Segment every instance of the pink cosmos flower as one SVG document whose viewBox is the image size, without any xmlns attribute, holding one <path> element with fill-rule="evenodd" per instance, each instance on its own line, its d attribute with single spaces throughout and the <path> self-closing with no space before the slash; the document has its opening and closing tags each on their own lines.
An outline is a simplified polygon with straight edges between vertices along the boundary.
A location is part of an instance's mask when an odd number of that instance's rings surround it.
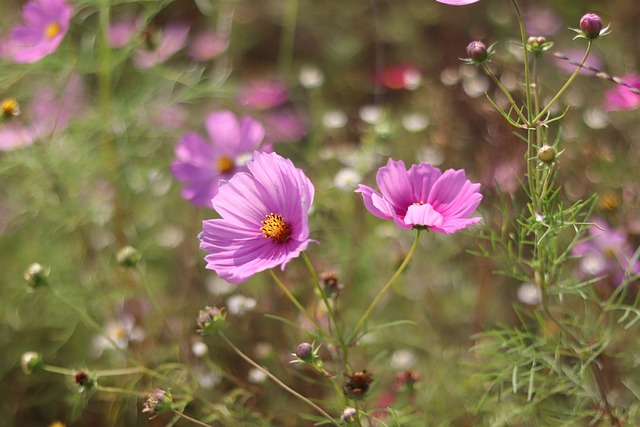
<svg viewBox="0 0 640 427">
<path fill-rule="evenodd" d="M 140 28 L 142 25 L 139 19 L 130 17 L 124 19 L 111 21 L 108 30 L 108 44 L 113 48 L 120 48 L 128 44 L 134 36 L 140 32 Z"/>
<path fill-rule="evenodd" d="M 626 234 L 622 231 L 613 229 L 603 219 L 597 218 L 592 221 L 596 224 L 588 229 L 591 239 L 576 244 L 571 251 L 573 255 L 580 259 L 578 274 L 581 278 L 602 277 L 612 286 L 616 286 L 623 282 L 628 272 L 634 275 L 640 273 L 640 262 L 636 261 L 633 265 L 629 265 L 634 253 L 633 249 L 628 243 Z"/>
<path fill-rule="evenodd" d="M 380 218 L 392 220 L 400 228 L 424 227 L 439 233 L 450 234 L 477 223 L 482 219 L 478 217 L 467 218 L 476 209 L 483 197 L 479 192 L 480 184 L 474 184 L 467 180 L 464 170 L 447 170 L 443 173 L 438 169 L 425 162 L 413 166 L 407 171 L 404 162 L 389 159 L 387 165 L 379 169 L 376 178 L 381 194 L 366 185 L 360 185 L 356 192 L 362 193 L 365 205 L 369 212 Z"/>
<path fill-rule="evenodd" d="M 634 110 L 640 107 L 640 95 L 633 92 L 627 87 L 620 85 L 616 85 L 616 86 L 606 91 L 604 95 L 605 99 L 604 109 L 608 111 Z M 639 90 L 640 90 L 640 75 L 636 74 L 622 76 L 622 80 L 631 86 Z"/>
<path fill-rule="evenodd" d="M 188 49 L 188 54 L 195 60 L 204 62 L 215 58 L 225 51 L 229 44 L 229 40 L 224 36 L 212 31 L 207 31 L 196 35 L 190 43 Z"/>
<path fill-rule="evenodd" d="M 210 207 L 212 198 L 218 193 L 220 180 L 228 180 L 237 172 L 246 170 L 246 162 L 251 159 L 254 151 L 258 149 L 263 142 L 265 133 L 263 126 L 251 118 L 246 116 L 239 121 L 231 111 L 219 111 L 210 114 L 205 121 L 210 140 L 209 142 L 196 133 L 188 133 L 181 138 L 175 151 L 176 157 L 172 165 L 172 171 L 176 179 L 186 183 L 181 195 L 198 207 Z M 269 147 L 262 148 L 268 151 Z"/>
<path fill-rule="evenodd" d="M 15 26 L 12 30 L 9 38 L 4 42 L 3 53 L 11 56 L 18 63 L 33 63 L 56 51 L 68 30 L 73 10 L 64 0 L 31 0 L 23 9 L 24 24 Z"/>
<path fill-rule="evenodd" d="M 471 4 L 480 1 L 478 0 L 436 0 L 436 1 L 441 3 L 446 4 L 457 6 L 462 6 Z"/>
<path fill-rule="evenodd" d="M 261 110 L 273 108 L 282 105 L 288 100 L 289 94 L 287 87 L 283 82 L 276 80 L 261 80 L 251 82 L 244 86 L 241 90 L 238 96 L 238 102 L 249 110 Z"/>
<path fill-rule="evenodd" d="M 242 283 L 258 272 L 278 266 L 284 270 L 287 263 L 305 250 L 309 242 L 308 212 L 313 201 L 314 187 L 302 170 L 296 168 L 291 161 L 273 153 L 265 153 L 255 152 L 253 160 L 247 164 L 248 172 L 238 173 L 220 187 L 218 194 L 212 200 L 213 207 L 222 218 L 203 221 L 203 231 L 199 234 L 200 248 L 206 251 L 207 268 L 215 271 L 222 278 L 231 283 Z"/>
<path fill-rule="evenodd" d="M 133 57 L 133 62 L 136 67 L 141 69 L 150 68 L 158 64 L 166 61 L 185 46 L 189 30 L 189 24 L 185 22 L 173 22 L 166 25 L 164 29 L 158 36 L 158 41 L 153 40 L 153 46 L 147 46 L 136 51 Z M 153 33 L 148 36 L 153 39 Z"/>
</svg>

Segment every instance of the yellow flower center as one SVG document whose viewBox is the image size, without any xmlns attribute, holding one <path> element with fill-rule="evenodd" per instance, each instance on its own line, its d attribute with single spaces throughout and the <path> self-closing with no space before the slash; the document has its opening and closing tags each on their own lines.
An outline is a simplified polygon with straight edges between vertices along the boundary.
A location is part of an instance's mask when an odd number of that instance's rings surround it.
<svg viewBox="0 0 640 427">
<path fill-rule="evenodd" d="M 229 173 L 233 171 L 235 167 L 235 163 L 234 161 L 231 157 L 227 156 L 222 156 L 218 158 L 217 163 L 217 168 L 220 173 Z"/>
<path fill-rule="evenodd" d="M 260 222 L 264 225 L 259 230 L 263 232 L 263 236 L 271 239 L 278 242 L 284 242 L 289 239 L 291 232 L 291 227 L 284 220 L 280 214 L 275 214 L 271 213 L 266 215 L 266 219 Z"/>
<path fill-rule="evenodd" d="M 0 105 L 0 109 L 2 110 L 2 114 L 7 117 L 17 116 L 20 112 L 19 103 L 13 98 L 4 99 Z"/>
<path fill-rule="evenodd" d="M 47 40 L 51 40 L 52 39 L 59 34 L 61 30 L 61 25 L 56 22 L 52 22 L 54 23 L 51 23 L 45 28 L 44 35 Z"/>
</svg>

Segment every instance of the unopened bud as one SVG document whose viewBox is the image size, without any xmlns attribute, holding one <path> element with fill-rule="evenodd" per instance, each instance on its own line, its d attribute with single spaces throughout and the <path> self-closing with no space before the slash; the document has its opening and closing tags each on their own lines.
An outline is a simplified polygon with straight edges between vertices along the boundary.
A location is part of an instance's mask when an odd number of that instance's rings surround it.
<svg viewBox="0 0 640 427">
<path fill-rule="evenodd" d="M 130 246 L 126 246 L 120 249 L 116 255 L 116 259 L 119 265 L 128 268 L 134 267 L 141 258 L 139 253 L 134 247 Z"/>
<path fill-rule="evenodd" d="M 44 267 L 38 263 L 32 263 L 27 269 L 24 274 L 24 278 L 27 283 L 30 287 L 34 288 L 38 287 L 42 285 L 46 285 L 49 273 L 48 269 Z"/>
<path fill-rule="evenodd" d="M 95 378 L 91 377 L 87 372 L 83 370 L 78 370 L 74 375 L 74 383 L 83 388 L 87 390 L 92 388 L 96 383 Z"/>
<path fill-rule="evenodd" d="M 27 352 L 22 355 L 20 362 L 21 366 L 24 373 L 28 375 L 38 371 L 42 369 L 44 365 L 44 361 L 42 357 L 39 353 L 33 352 Z"/>
<path fill-rule="evenodd" d="M 309 361 L 313 358 L 314 354 L 313 348 L 311 344 L 305 342 L 298 345 L 295 352 L 296 357 L 297 357 L 305 361 Z"/>
<path fill-rule="evenodd" d="M 466 52 L 469 59 L 474 63 L 480 64 L 485 62 L 489 58 L 489 53 L 487 47 L 483 42 L 479 41 L 473 41 L 466 47 Z"/>
<path fill-rule="evenodd" d="M 537 156 L 540 161 L 544 163 L 549 163 L 555 160 L 556 156 L 556 152 L 555 152 L 554 148 L 548 145 L 543 145 L 538 151 Z"/>
<path fill-rule="evenodd" d="M 590 39 L 594 39 L 599 37 L 601 33 L 603 26 L 601 18 L 597 14 L 591 13 L 586 13 L 580 20 L 580 28 L 585 36 Z"/>
</svg>

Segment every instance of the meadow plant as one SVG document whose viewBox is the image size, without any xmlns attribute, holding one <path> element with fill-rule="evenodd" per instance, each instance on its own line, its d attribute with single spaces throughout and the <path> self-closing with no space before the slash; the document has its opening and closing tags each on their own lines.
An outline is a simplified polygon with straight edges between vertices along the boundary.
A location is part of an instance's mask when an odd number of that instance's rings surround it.
<svg viewBox="0 0 640 427">
<path fill-rule="evenodd" d="M 513 0 L 511 20 L 489 0 L 407 1 L 407 9 L 377 1 L 310 5 L 303 2 L 193 1 L 30 0 L 23 6 L 20 24 L 4 32 L 1 48 L 0 199 L 0 264 L 8 281 L 0 290 L 3 395 L 0 415 L 9 425 L 103 425 L 300 426 L 453 426 L 640 425 L 640 379 L 637 372 L 640 264 L 637 175 L 636 125 L 612 114 L 632 114 L 640 106 L 637 73 L 613 77 L 588 60 L 597 44 L 607 42 L 610 28 L 597 13 L 575 16 L 574 43 L 584 46 L 579 59 L 557 51 L 551 34 L 529 34 L 536 10 Z M 428 53 L 450 41 L 464 57 L 453 66 L 414 54 L 425 29 L 439 32 Z M 606 87 L 596 105 L 586 105 L 579 77 Z M 358 23 L 365 8 L 375 30 L 370 40 L 359 39 Z M 614 146 L 590 138 L 608 126 Z M 486 30 L 482 14 L 464 15 L 468 10 L 485 10 L 496 32 Z M 610 178 L 619 180 L 614 189 L 600 186 Z M 323 49 L 312 50 L 310 41 L 323 40 Z M 355 63 L 370 61 L 370 69 L 360 70 Z M 204 122 L 207 139 L 194 130 Z"/>
</svg>

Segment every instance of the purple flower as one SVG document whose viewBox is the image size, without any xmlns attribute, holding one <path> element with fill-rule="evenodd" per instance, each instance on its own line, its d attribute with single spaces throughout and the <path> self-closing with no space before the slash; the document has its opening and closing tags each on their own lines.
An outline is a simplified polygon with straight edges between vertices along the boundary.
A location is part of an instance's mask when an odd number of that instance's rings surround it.
<svg viewBox="0 0 640 427">
<path fill-rule="evenodd" d="M 212 31 L 206 31 L 195 36 L 189 45 L 188 54 L 195 60 L 204 62 L 215 58 L 227 49 L 229 41 L 225 36 Z"/>
<path fill-rule="evenodd" d="M 220 180 L 228 180 L 237 172 L 246 170 L 246 162 L 252 158 L 253 152 L 259 148 L 263 141 L 265 132 L 263 126 L 251 118 L 245 116 L 239 121 L 231 111 L 219 111 L 209 114 L 205 122 L 210 141 L 206 140 L 196 133 L 188 133 L 182 137 L 175 151 L 176 157 L 172 165 L 172 171 L 177 180 L 187 183 L 182 192 L 182 196 L 197 206 L 206 207 L 211 207 L 211 200 L 218 192 Z M 267 151 L 270 147 L 264 147 Z"/>
<path fill-rule="evenodd" d="M 622 110 L 633 110 L 640 107 L 640 95 L 631 91 L 629 88 L 622 85 L 616 85 L 616 86 L 606 91 L 604 95 L 605 99 L 604 109 L 609 111 Z M 636 74 L 622 76 L 623 81 L 635 89 L 640 90 L 640 75 Z"/>
<path fill-rule="evenodd" d="M 382 194 L 365 185 L 360 185 L 356 192 L 362 193 L 366 208 L 374 215 L 380 218 L 392 220 L 399 228 L 425 227 L 439 233 L 450 234 L 477 223 L 481 218 L 467 218 L 476 209 L 483 197 L 479 192 L 480 184 L 474 184 L 467 180 L 464 170 L 447 170 L 443 173 L 438 169 L 425 162 L 413 166 L 407 171 L 404 162 L 390 159 L 386 165 L 378 170 L 376 180 Z"/>
<path fill-rule="evenodd" d="M 630 268 L 629 263 L 633 256 L 633 249 L 628 245 L 626 234 L 619 230 L 611 229 L 604 220 L 597 218 L 592 221 L 596 224 L 588 229 L 590 239 L 576 244 L 571 251 L 574 256 L 580 259 L 578 274 L 584 278 L 605 276 L 608 281 L 616 286 L 622 283 L 628 269 L 631 275 L 640 274 L 640 262 L 636 261 Z"/>
<path fill-rule="evenodd" d="M 309 242 L 308 212 L 314 198 L 314 186 L 301 170 L 296 168 L 290 160 L 283 158 L 275 153 L 263 153 L 255 152 L 254 159 L 247 164 L 249 172 L 237 173 L 227 182 L 221 186 L 219 192 L 212 201 L 214 209 L 220 214 L 221 219 L 203 220 L 203 230 L 198 237 L 201 241 L 200 248 L 206 251 L 207 268 L 213 270 L 226 281 L 237 284 L 245 281 L 256 273 L 280 265 L 283 270 L 287 263 L 305 250 Z"/>
<path fill-rule="evenodd" d="M 471 4 L 480 1 L 478 0 L 435 0 L 441 3 L 457 6 L 462 6 Z"/>
<path fill-rule="evenodd" d="M 136 51 L 133 57 L 133 62 L 136 67 L 141 69 L 150 68 L 160 63 L 164 62 L 185 46 L 189 30 L 189 24 L 182 22 L 173 22 L 168 24 L 158 36 L 158 41 L 152 40 L 154 34 L 143 33 L 154 43 L 149 43 L 149 45 Z"/>
<path fill-rule="evenodd" d="M 23 9 L 24 25 L 17 25 L 12 29 L 9 39 L 4 42 L 3 53 L 8 54 L 18 63 L 33 63 L 56 51 L 68 30 L 73 10 L 64 0 L 31 0 Z"/>
<path fill-rule="evenodd" d="M 261 118 L 265 128 L 265 139 L 268 143 L 289 142 L 296 142 L 301 140 L 308 132 L 307 120 L 302 112 L 290 107 L 285 106 L 265 113 Z"/>
<path fill-rule="evenodd" d="M 288 100 L 289 94 L 287 87 L 281 81 L 275 80 L 262 80 L 251 82 L 241 89 L 238 99 L 239 103 L 248 109 L 253 110 L 261 110 L 273 108 L 283 104 Z"/>
<path fill-rule="evenodd" d="M 110 22 L 108 30 L 108 43 L 113 48 L 120 48 L 128 44 L 134 36 L 139 33 L 141 24 L 138 19 L 132 17 L 124 19 Z"/>
</svg>

